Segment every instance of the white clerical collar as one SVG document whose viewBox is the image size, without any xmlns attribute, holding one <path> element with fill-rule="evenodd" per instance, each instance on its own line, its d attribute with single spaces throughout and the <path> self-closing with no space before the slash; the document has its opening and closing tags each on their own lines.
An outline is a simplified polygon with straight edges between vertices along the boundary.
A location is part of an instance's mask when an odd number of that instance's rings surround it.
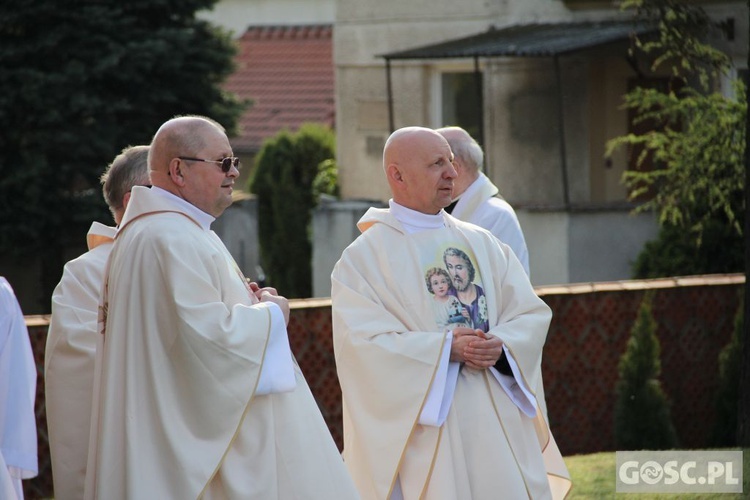
<svg viewBox="0 0 750 500">
<path fill-rule="evenodd" d="M 210 227 L 215 218 L 209 214 L 201 210 L 184 199 L 179 197 L 168 191 L 153 185 L 150 191 L 176 204 L 200 225 L 206 231 L 210 230 Z"/>
<path fill-rule="evenodd" d="M 389 204 L 391 214 L 403 225 L 405 230 L 410 234 L 425 230 L 443 228 L 445 225 L 443 214 L 443 210 L 434 215 L 422 213 L 405 207 L 390 199 Z"/>
<path fill-rule="evenodd" d="M 481 172 L 480 175 L 468 186 L 466 190 L 457 197 L 454 201 L 458 201 L 461 197 L 465 197 L 469 198 L 473 195 L 480 190 L 483 183 L 483 175 Z"/>
</svg>

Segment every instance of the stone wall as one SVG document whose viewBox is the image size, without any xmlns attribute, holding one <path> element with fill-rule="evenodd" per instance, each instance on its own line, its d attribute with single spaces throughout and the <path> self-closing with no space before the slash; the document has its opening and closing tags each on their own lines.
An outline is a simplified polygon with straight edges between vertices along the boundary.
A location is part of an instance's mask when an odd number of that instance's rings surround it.
<svg viewBox="0 0 750 500">
<path fill-rule="evenodd" d="M 543 370 L 551 427 L 562 453 L 568 455 L 615 450 L 613 425 L 617 364 L 623 352 L 639 306 L 646 290 L 655 290 L 653 312 L 657 322 L 662 356 L 662 384 L 671 401 L 673 418 L 683 448 L 703 448 L 711 445 L 710 435 L 715 417 L 714 400 L 717 385 L 718 353 L 729 340 L 735 315 L 740 306 L 744 275 L 715 275 L 710 276 L 641 281 L 628 281 L 582 284 L 536 288 L 537 292 L 552 308 L 554 314 L 545 349 Z M 289 330 L 292 349 L 339 447 L 342 443 L 340 390 L 334 363 L 331 333 L 331 308 L 329 299 L 307 299 L 293 301 Z M 53 495 L 48 449 L 44 400 L 43 357 L 48 321 L 44 316 L 26 317 L 39 371 L 37 394 L 37 415 L 40 476 L 25 482 L 27 499 L 46 498 Z"/>
</svg>

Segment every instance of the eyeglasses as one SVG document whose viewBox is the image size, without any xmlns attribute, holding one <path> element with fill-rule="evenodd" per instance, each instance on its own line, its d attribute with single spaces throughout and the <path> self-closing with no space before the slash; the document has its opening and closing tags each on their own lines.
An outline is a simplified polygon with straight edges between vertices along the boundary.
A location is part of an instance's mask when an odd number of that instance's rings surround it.
<svg viewBox="0 0 750 500">
<path fill-rule="evenodd" d="M 188 161 L 194 161 L 211 163 L 215 163 L 220 165 L 222 172 L 228 173 L 232 167 L 234 167 L 239 170 L 240 166 L 240 159 L 237 157 L 225 157 L 220 160 L 212 160 L 195 158 L 187 157 L 178 157 L 178 159 Z"/>
</svg>

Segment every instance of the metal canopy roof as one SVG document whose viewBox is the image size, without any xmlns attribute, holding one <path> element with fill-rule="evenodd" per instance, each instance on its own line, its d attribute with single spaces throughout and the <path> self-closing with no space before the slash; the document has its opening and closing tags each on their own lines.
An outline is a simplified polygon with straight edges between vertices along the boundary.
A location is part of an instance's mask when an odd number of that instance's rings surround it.
<svg viewBox="0 0 750 500">
<path fill-rule="evenodd" d="M 629 39 L 633 35 L 642 35 L 655 30 L 647 25 L 628 21 L 604 21 L 592 22 L 517 25 L 499 29 L 493 29 L 479 34 L 407 50 L 380 55 L 387 60 L 420 59 L 436 59 L 503 56 L 519 56 L 526 57 L 557 56 L 610 43 Z"/>
</svg>

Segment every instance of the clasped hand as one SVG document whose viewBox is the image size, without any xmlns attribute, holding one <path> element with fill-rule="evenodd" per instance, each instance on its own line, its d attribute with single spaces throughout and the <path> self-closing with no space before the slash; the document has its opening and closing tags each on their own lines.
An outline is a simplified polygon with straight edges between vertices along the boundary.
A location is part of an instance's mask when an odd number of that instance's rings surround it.
<svg viewBox="0 0 750 500">
<path fill-rule="evenodd" d="M 501 339 L 492 335 L 487 334 L 481 330 L 464 327 L 458 327 L 453 329 L 453 336 L 450 360 L 457 362 L 463 362 L 467 367 L 475 369 L 485 369 L 494 366 L 500 357 L 503 351 L 503 343 Z"/>
<path fill-rule="evenodd" d="M 249 282 L 248 284 L 252 293 L 259 302 L 272 302 L 280 307 L 284 317 L 285 323 L 287 326 L 289 321 L 290 311 L 288 300 L 284 297 L 279 295 L 276 289 L 272 287 L 266 287 L 260 288 L 256 282 Z"/>
</svg>

